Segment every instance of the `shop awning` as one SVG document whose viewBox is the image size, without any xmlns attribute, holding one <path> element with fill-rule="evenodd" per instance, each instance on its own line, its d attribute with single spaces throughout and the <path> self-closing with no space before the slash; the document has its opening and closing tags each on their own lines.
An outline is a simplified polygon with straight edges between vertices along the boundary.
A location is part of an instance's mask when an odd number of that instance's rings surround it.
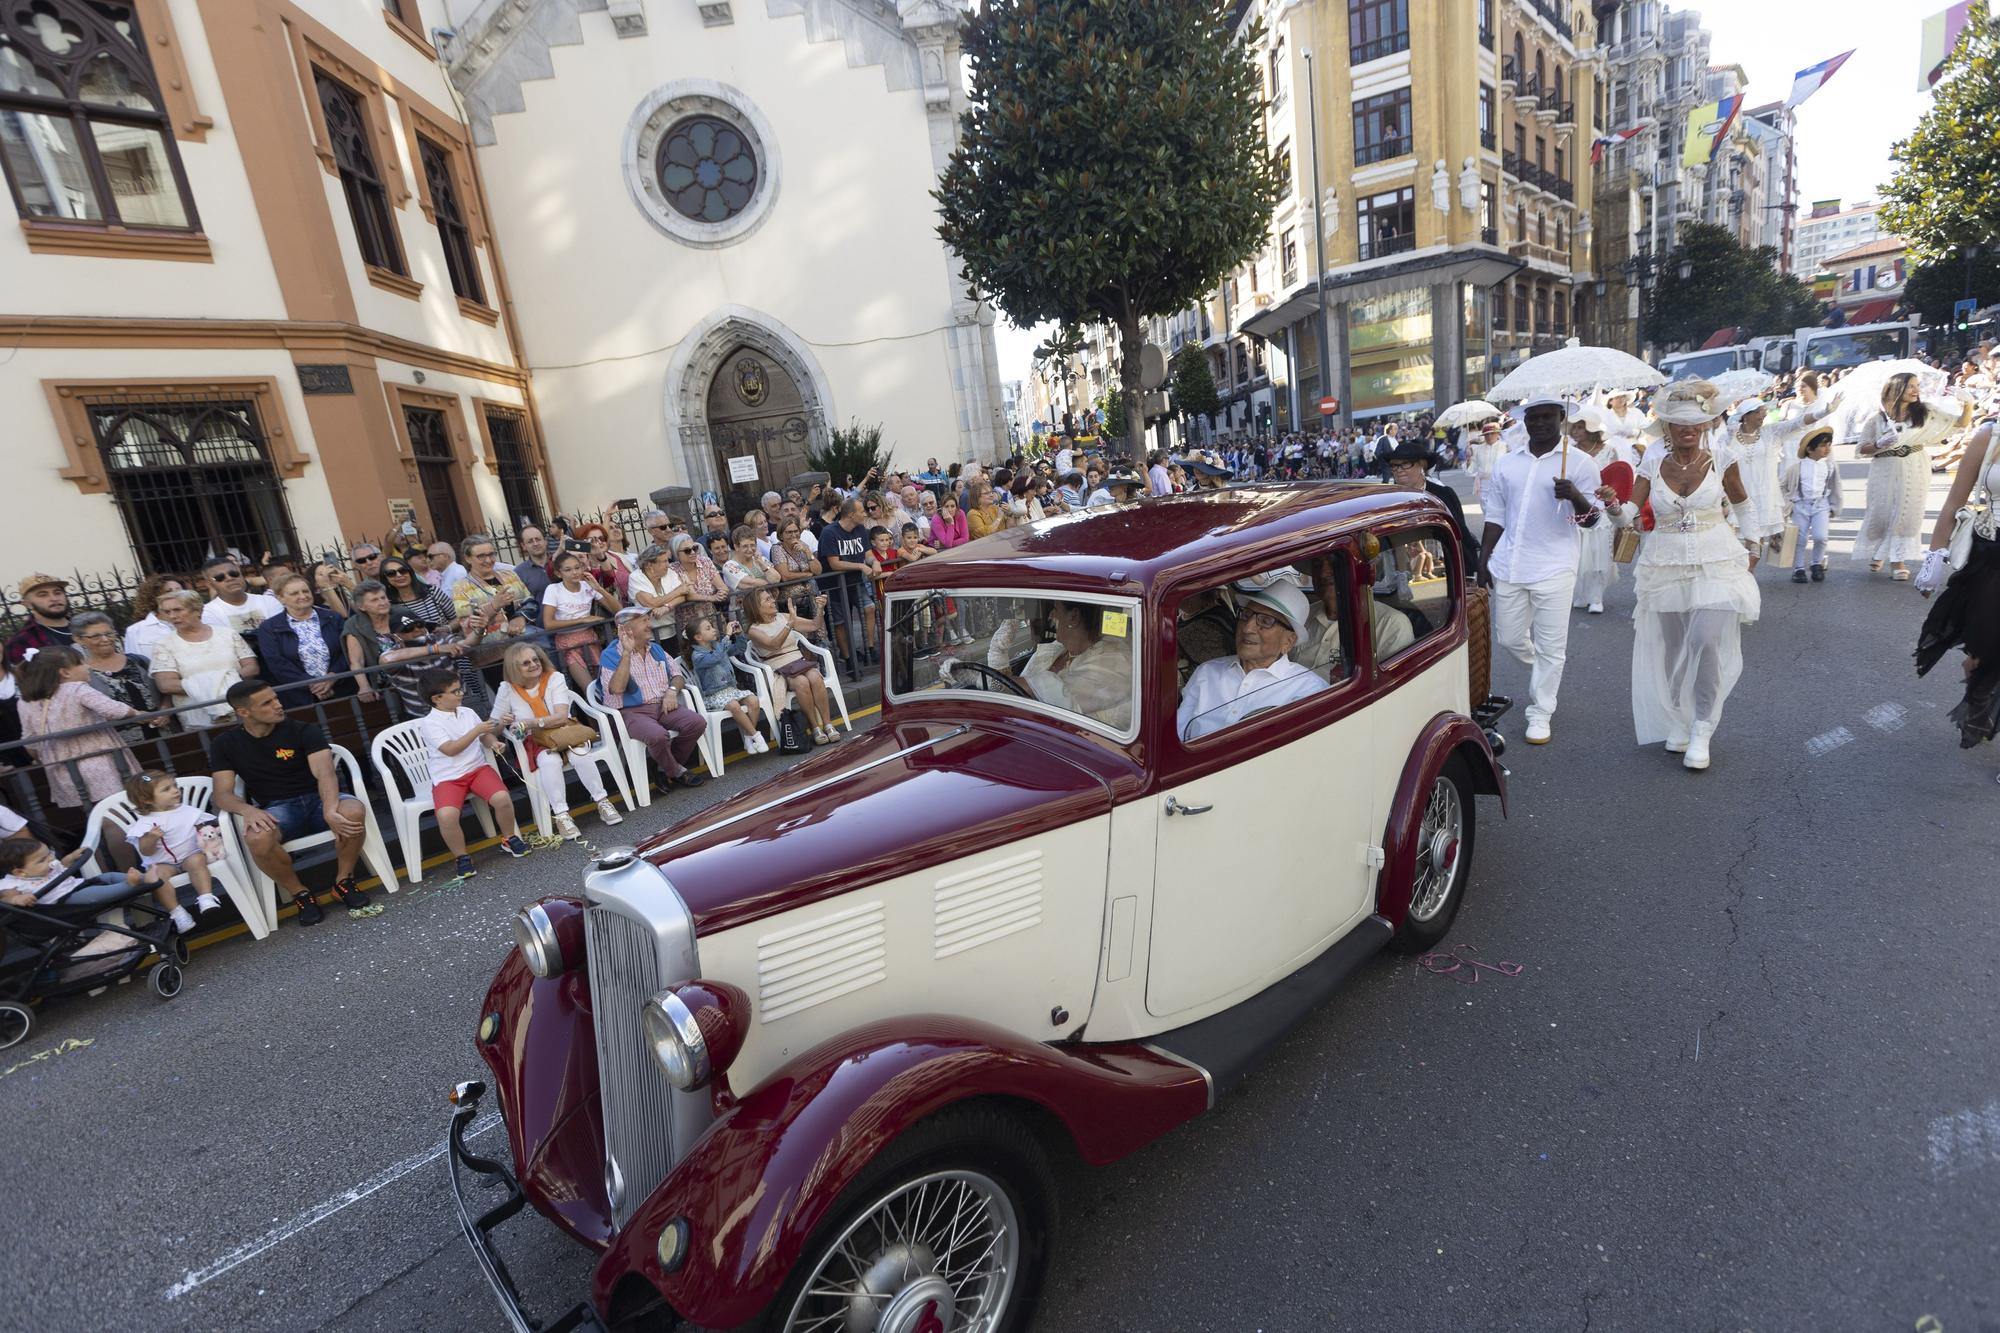
<svg viewBox="0 0 2000 1333">
<path fill-rule="evenodd" d="M 1489 288 L 1523 268 L 1524 262 L 1493 248 L 1478 246 L 1436 250 L 1344 267 L 1326 277 L 1328 304 L 1370 299 L 1420 286 L 1465 282 Z M 1276 339 L 1285 328 L 1316 313 L 1318 282 L 1310 279 L 1288 295 L 1242 321 L 1238 328 L 1261 338 Z"/>
<path fill-rule="evenodd" d="M 1317 282 L 1309 280 L 1284 297 L 1244 319 L 1239 326 L 1242 331 L 1257 337 L 1269 340 L 1281 337 L 1287 327 L 1316 313 Z"/>
<path fill-rule="evenodd" d="M 1704 351 L 1734 345 L 1738 340 L 1739 326 L 1727 326 L 1714 332 L 1697 350 Z"/>
<path fill-rule="evenodd" d="M 1845 312 L 1848 325 L 1859 325 L 1887 321 L 1892 317 L 1898 302 L 1895 298 L 1867 302 Z"/>
</svg>

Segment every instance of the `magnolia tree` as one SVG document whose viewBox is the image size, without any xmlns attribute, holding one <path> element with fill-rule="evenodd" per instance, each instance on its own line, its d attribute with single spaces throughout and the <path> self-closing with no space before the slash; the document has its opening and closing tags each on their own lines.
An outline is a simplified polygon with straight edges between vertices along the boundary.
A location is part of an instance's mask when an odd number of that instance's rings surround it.
<svg viewBox="0 0 2000 1333">
<path fill-rule="evenodd" d="M 1259 76 L 1246 47 L 1232 40 L 1229 3 L 1212 0 L 987 0 L 964 32 L 972 84 L 960 139 L 937 189 L 940 237 L 959 255 L 968 286 L 1023 327 L 1051 319 L 1066 328 L 1106 322 L 1119 332 L 1121 387 L 1127 440 L 1135 458 L 1143 454 L 1141 359 L 1145 320 L 1185 309 L 1266 244 L 1272 211 L 1289 184 L 1265 149 Z"/>
<path fill-rule="evenodd" d="M 1983 3 L 1972 5 L 1961 39 L 1947 60 L 1931 106 L 1909 137 L 1895 144 L 1891 154 L 1897 165 L 1891 181 L 1883 188 L 1883 225 L 1908 241 L 1913 260 L 1935 263 L 1966 249 L 2000 239 L 2000 117 L 2000 24 Z"/>
</svg>

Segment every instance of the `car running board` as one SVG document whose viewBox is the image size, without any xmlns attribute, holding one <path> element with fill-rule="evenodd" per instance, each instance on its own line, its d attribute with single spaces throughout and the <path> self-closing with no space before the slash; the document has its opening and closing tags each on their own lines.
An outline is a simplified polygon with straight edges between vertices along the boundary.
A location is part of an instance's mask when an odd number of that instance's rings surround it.
<svg viewBox="0 0 2000 1333">
<path fill-rule="evenodd" d="M 1395 928 L 1380 915 L 1371 915 L 1315 959 L 1250 998 L 1205 1019 L 1155 1035 L 1144 1043 L 1149 1048 L 1201 1070 L 1208 1082 L 1211 1108 L 1219 1095 L 1232 1087 L 1297 1024 L 1318 1008 L 1350 974 L 1392 940 Z"/>
</svg>

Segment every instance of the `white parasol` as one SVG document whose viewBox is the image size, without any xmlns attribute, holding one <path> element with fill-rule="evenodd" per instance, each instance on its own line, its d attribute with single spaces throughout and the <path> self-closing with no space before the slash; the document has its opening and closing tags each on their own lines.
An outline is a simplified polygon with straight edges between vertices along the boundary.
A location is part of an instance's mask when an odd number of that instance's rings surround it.
<svg viewBox="0 0 2000 1333">
<path fill-rule="evenodd" d="M 1600 387 L 1613 391 L 1654 387 L 1666 382 L 1662 373 L 1635 357 L 1614 348 L 1581 346 L 1573 336 L 1563 348 L 1535 356 L 1518 366 L 1491 389 L 1486 397 L 1497 402 L 1516 402 L 1539 396 L 1585 395 Z"/>
<path fill-rule="evenodd" d="M 1503 410 L 1480 398 L 1454 404 L 1435 418 L 1434 425 L 1449 429 L 1499 418 Z"/>
<path fill-rule="evenodd" d="M 1758 369 L 1744 368 L 1724 372 L 1709 379 L 1724 401 L 1731 404 L 1762 394 L 1776 382 L 1775 376 Z"/>
<path fill-rule="evenodd" d="M 1917 360 L 1905 358 L 1867 362 L 1848 371 L 1829 391 L 1832 402 L 1830 414 L 1839 442 L 1854 440 L 1867 418 L 1880 409 L 1883 390 L 1890 378 L 1900 374 L 1911 374 L 1917 377 L 1920 395 L 1928 403 L 1952 398 L 1949 376 L 1943 371 Z"/>
</svg>

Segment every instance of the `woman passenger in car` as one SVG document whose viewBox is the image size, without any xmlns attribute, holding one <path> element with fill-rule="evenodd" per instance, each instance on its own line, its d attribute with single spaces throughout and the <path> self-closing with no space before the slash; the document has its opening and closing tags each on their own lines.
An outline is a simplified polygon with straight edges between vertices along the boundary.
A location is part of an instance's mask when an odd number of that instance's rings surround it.
<svg viewBox="0 0 2000 1333">
<path fill-rule="evenodd" d="M 1005 621 L 992 633 L 986 665 L 1016 682 L 1038 701 L 1092 718 L 1122 732 L 1132 721 L 1132 665 L 1129 639 L 1104 636 L 1105 607 L 1090 603 L 1046 602 L 1039 622 L 1053 629 L 1053 640 L 1035 646 L 1018 675 L 1010 664 L 1031 643 L 1034 631 L 1026 620 Z"/>
</svg>

